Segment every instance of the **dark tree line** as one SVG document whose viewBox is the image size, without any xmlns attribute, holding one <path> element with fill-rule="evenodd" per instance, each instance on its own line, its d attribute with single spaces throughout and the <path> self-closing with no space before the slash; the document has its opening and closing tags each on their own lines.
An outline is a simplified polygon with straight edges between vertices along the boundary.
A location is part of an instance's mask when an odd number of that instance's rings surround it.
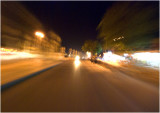
<svg viewBox="0 0 160 113">
<path fill-rule="evenodd" d="M 143 49 L 148 46 L 149 46 L 151 41 L 155 38 L 159 37 L 158 31 L 159 33 L 159 2 L 154 1 L 146 2 L 142 2 L 136 1 L 138 2 L 132 1 L 134 2 L 118 2 L 113 5 L 109 10 L 107 10 L 103 18 L 99 24 L 97 28 L 99 32 L 98 38 L 103 42 L 102 44 L 104 49 L 127 50 L 125 49 Z M 112 39 L 118 38 L 123 36 L 125 38 L 115 41 Z"/>
<path fill-rule="evenodd" d="M 111 8 L 107 10 L 98 26 L 97 25 L 97 29 L 99 33 L 97 37 L 97 41 L 86 41 L 83 46 L 82 49 L 84 51 L 90 51 L 93 53 L 98 53 L 97 46 L 97 42 L 101 46 L 103 50 L 122 51 L 122 52 L 127 51 L 132 51 L 150 49 L 151 45 L 160 45 L 157 39 L 159 38 L 159 2 L 157 1 L 128 1 L 129 2 L 125 1 L 123 2 L 117 2 L 110 7 Z M 158 49 L 158 46 L 155 46 L 157 47 L 153 49 Z M 155 40 L 156 38 L 157 42 L 155 44 Z"/>
</svg>

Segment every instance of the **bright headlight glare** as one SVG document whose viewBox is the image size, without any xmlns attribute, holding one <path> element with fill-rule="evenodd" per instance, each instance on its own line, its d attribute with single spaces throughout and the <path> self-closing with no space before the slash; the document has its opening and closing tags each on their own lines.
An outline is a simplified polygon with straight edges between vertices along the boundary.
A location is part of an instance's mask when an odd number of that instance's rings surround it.
<svg viewBox="0 0 160 113">
<path fill-rule="evenodd" d="M 79 60 L 80 58 L 81 57 L 77 56 L 76 55 L 75 60 Z"/>
</svg>

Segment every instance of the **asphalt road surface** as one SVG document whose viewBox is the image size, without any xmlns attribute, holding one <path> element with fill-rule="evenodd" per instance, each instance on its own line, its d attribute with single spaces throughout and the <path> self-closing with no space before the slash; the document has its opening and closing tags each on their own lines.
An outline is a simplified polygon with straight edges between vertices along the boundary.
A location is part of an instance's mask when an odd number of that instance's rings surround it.
<svg viewBox="0 0 160 113">
<path fill-rule="evenodd" d="M 158 88 L 152 85 L 142 81 L 133 78 L 120 72 L 116 69 L 112 70 L 108 68 L 105 68 L 97 64 L 94 64 L 89 61 L 81 61 L 81 63 L 76 62 L 76 65 L 73 60 L 69 60 L 62 63 L 53 68 L 42 73 L 38 75 L 16 85 L 6 90 L 2 91 L 1 96 L 1 108 L 2 112 L 121 112 L 125 112 L 123 111 L 132 112 L 136 111 L 143 112 L 149 111 L 151 112 L 155 111 L 159 112 L 159 92 Z"/>
</svg>

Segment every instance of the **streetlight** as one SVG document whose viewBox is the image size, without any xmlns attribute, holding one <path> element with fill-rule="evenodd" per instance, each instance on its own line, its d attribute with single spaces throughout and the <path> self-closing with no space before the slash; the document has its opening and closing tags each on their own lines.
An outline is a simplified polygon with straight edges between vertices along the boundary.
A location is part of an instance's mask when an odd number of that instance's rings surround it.
<svg viewBox="0 0 160 113">
<path fill-rule="evenodd" d="M 40 39 L 44 38 L 44 33 L 38 31 L 36 32 L 35 33 L 36 38 L 37 37 L 35 41 L 36 41 L 37 45 L 38 43 L 38 39 L 37 41 L 38 37 Z M 41 43 L 41 42 L 40 41 L 40 43 Z M 35 45 L 36 45 L 36 44 L 35 43 Z"/>
<path fill-rule="evenodd" d="M 35 35 L 40 38 L 44 38 L 44 34 L 41 32 L 35 32 Z"/>
</svg>

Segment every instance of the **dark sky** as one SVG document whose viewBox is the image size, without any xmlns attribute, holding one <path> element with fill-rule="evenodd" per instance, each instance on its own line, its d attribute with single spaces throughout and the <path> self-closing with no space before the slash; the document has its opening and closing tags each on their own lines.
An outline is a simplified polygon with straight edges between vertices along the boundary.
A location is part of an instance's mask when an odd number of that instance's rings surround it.
<svg viewBox="0 0 160 113">
<path fill-rule="evenodd" d="M 99 1 L 69 1 L 71 2 L 65 1 L 37 1 L 39 2 L 33 1 L 28 1 L 26 2 L 21 2 L 25 7 L 39 19 L 47 31 L 48 30 L 53 30 L 58 34 L 59 34 L 62 39 L 62 45 L 66 47 L 67 47 L 67 49 L 71 48 L 79 50 L 81 50 L 81 47 L 86 39 L 96 39 L 98 31 L 97 33 L 96 29 L 97 25 L 98 25 L 107 9 L 113 4 L 113 2 L 105 1 L 97 2 Z"/>
</svg>

